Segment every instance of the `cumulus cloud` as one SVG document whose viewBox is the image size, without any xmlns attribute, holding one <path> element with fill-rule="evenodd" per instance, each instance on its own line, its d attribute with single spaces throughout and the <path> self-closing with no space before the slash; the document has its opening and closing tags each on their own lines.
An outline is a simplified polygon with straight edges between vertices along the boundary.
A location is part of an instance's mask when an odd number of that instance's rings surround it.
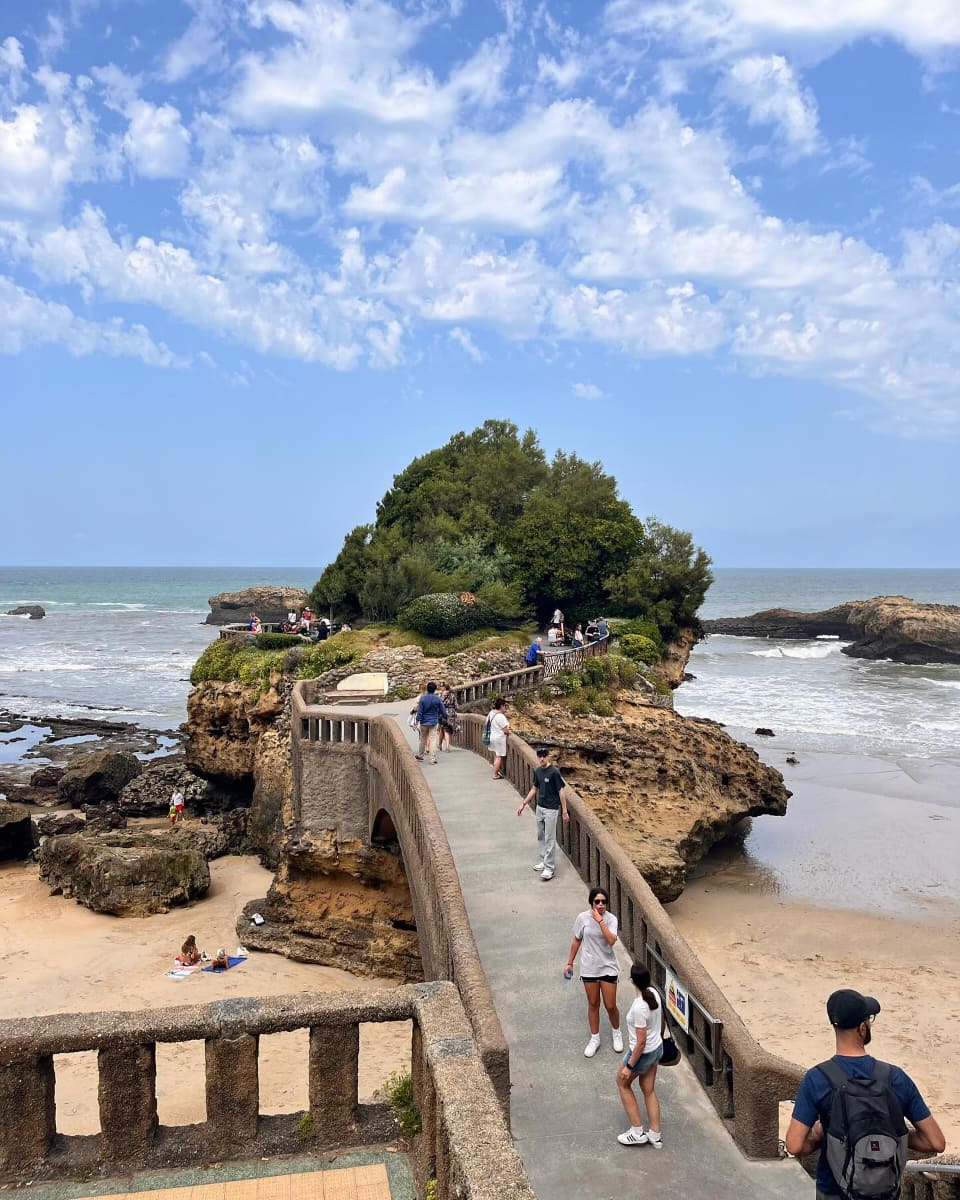
<svg viewBox="0 0 960 1200">
<path fill-rule="evenodd" d="M 129 126 L 123 138 L 123 149 L 137 174 L 150 179 L 177 178 L 185 172 L 190 154 L 190 134 L 181 122 L 180 112 L 170 104 L 156 105 L 139 98 L 128 107 Z"/>
<path fill-rule="evenodd" d="M 754 56 L 738 59 L 729 69 L 721 85 L 721 93 L 728 99 L 746 109 L 752 125 L 774 125 L 790 150 L 800 155 L 814 153 L 820 146 L 817 105 L 811 92 L 801 88 L 789 63 L 782 55 Z"/>
<path fill-rule="evenodd" d="M 79 317 L 66 305 L 45 300 L 18 285 L 10 278 L 0 275 L 0 307 L 5 315 L 0 327 L 0 353 L 17 354 L 32 348 L 51 345 L 62 347 L 75 356 L 102 354 L 114 357 L 134 357 L 153 367 L 185 367 L 187 360 L 174 354 L 162 343 L 156 343 L 141 324 L 127 326 L 119 319 L 98 323 Z"/>
<path fill-rule="evenodd" d="M 574 396 L 587 401 L 597 401 L 603 398 L 603 392 L 599 387 L 591 383 L 585 382 L 574 382 L 571 389 Z"/>
</svg>

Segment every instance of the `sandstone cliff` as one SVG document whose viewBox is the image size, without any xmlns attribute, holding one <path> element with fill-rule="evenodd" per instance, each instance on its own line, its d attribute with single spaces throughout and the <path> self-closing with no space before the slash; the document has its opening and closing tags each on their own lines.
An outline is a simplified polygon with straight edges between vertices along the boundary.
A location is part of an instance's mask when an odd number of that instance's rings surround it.
<svg viewBox="0 0 960 1200">
<path fill-rule="evenodd" d="M 740 636 L 803 639 L 830 636 L 851 640 L 842 650 L 849 656 L 868 659 L 889 659 L 906 664 L 941 663 L 960 663 L 960 606 L 919 603 L 906 597 L 886 596 L 863 601 L 853 601 L 814 614 L 782 609 L 765 610 L 745 617 L 721 618 L 703 622 L 705 632 Z"/>
<path fill-rule="evenodd" d="M 675 900 L 683 890 L 687 873 L 717 842 L 730 835 L 745 817 L 766 814 L 784 815 L 789 794 L 778 771 L 762 763 L 754 750 L 734 740 L 713 722 L 680 716 L 671 709 L 652 706 L 640 697 L 623 692 L 614 717 L 576 717 L 558 704 L 531 704 L 523 713 L 511 715 L 511 726 L 531 744 L 544 743 L 554 748 L 554 759 L 569 782 L 623 845 L 661 901 Z"/>
<path fill-rule="evenodd" d="M 223 593 L 210 597 L 208 601 L 211 609 L 205 620 L 206 624 L 217 625 L 246 622 L 251 612 L 256 612 L 263 622 L 278 623 L 285 621 L 290 610 L 294 610 L 299 614 L 308 602 L 308 594 L 304 589 L 291 587 L 254 587 L 233 593 Z"/>
</svg>

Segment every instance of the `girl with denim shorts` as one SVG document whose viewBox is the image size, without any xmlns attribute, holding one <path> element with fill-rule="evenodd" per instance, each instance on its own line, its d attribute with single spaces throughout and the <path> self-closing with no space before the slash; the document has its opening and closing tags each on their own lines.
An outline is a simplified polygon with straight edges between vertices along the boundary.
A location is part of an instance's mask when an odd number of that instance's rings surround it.
<svg viewBox="0 0 960 1200">
<path fill-rule="evenodd" d="M 623 1145 L 631 1146 L 647 1144 L 662 1150 L 660 1106 L 655 1090 L 657 1067 L 663 1053 L 662 1033 L 663 1017 L 662 1001 L 652 984 L 649 970 L 636 962 L 631 969 L 631 980 L 637 991 L 637 996 L 627 1013 L 629 1049 L 617 1074 L 617 1083 L 622 1104 L 631 1123 L 630 1129 L 618 1135 L 618 1141 Z M 639 1106 L 632 1086 L 634 1081 L 638 1079 L 648 1118 L 648 1130 L 644 1130 L 641 1120 Z"/>
</svg>

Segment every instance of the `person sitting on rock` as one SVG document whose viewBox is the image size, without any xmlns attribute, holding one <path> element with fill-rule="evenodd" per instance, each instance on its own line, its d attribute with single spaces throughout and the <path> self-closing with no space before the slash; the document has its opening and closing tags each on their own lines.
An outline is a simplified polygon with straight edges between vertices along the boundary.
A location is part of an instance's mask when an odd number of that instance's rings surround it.
<svg viewBox="0 0 960 1200">
<path fill-rule="evenodd" d="M 200 962 L 202 956 L 197 944 L 195 935 L 190 934 L 186 939 L 181 948 L 180 954 L 177 957 L 177 961 L 184 966 L 195 966 Z"/>
</svg>

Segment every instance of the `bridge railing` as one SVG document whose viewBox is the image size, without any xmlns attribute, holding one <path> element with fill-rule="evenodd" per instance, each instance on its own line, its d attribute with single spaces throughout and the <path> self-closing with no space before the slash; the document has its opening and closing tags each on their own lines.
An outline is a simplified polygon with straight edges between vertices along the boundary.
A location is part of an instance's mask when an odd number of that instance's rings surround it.
<svg viewBox="0 0 960 1200">
<path fill-rule="evenodd" d="M 547 679 L 563 671 L 581 669 L 585 658 L 606 654 L 611 641 L 609 636 L 583 646 L 544 651 L 542 661 L 536 665 L 480 678 L 454 688 L 458 706 L 462 708 L 476 704 L 481 701 L 537 688 Z"/>
<path fill-rule="evenodd" d="M 452 981 L 457 985 L 483 1060 L 506 1114 L 509 1110 L 509 1051 L 472 932 L 449 843 L 433 797 L 397 723 L 389 717 L 365 717 L 355 710 L 329 709 L 309 703 L 316 690 L 311 680 L 296 684 L 292 698 L 292 758 L 295 790 L 301 775 L 301 759 L 316 743 L 355 747 L 372 769 L 367 776 L 371 817 L 381 806 L 392 815 L 411 891 L 425 976 Z"/>
<path fill-rule="evenodd" d="M 687 944 L 625 850 L 578 794 L 568 786 L 569 825 L 557 833 L 565 852 L 587 886 L 600 885 L 609 890 L 611 910 L 619 916 L 621 942 L 634 958 L 645 962 L 662 988 L 667 967 L 691 995 L 689 1034 L 678 1028 L 674 1033 L 689 1062 L 720 1116 L 728 1120 L 735 1140 L 745 1153 L 759 1157 L 778 1156 L 778 1102 L 794 1096 L 803 1073 L 799 1067 L 762 1049 L 748 1031 L 722 992 Z M 514 733 L 509 737 L 504 771 L 519 793 L 524 794 L 531 788 L 537 761 L 532 748 Z M 463 745 L 479 754 L 490 754 L 482 743 L 483 717 L 464 713 L 462 725 Z"/>
<path fill-rule="evenodd" d="M 385 1104 L 358 1101 L 360 1025 L 411 1020 L 413 1096 L 422 1117 L 422 1132 L 412 1145 L 422 1194 L 428 1179 L 434 1179 L 439 1200 L 534 1200 L 454 985 L 445 982 L 386 989 L 242 999 L 140 1012 L 102 1012 L 1 1020 L 0 1038 L 0 1179 L 6 1182 L 125 1171 L 136 1168 L 192 1164 L 371 1144 L 395 1139 L 396 1128 Z M 304 1112 L 267 1116 L 260 1111 L 259 1058 L 261 1036 L 295 1030 L 309 1030 L 306 1061 L 309 1107 Z M 206 1072 L 182 1076 L 180 1086 L 202 1089 L 206 1103 L 206 1121 L 196 1125 L 168 1126 L 159 1124 L 156 1087 L 157 1044 L 203 1040 Z M 100 1133 L 87 1136 L 66 1136 L 57 1132 L 55 1095 L 58 1055 L 96 1050 Z"/>
</svg>

